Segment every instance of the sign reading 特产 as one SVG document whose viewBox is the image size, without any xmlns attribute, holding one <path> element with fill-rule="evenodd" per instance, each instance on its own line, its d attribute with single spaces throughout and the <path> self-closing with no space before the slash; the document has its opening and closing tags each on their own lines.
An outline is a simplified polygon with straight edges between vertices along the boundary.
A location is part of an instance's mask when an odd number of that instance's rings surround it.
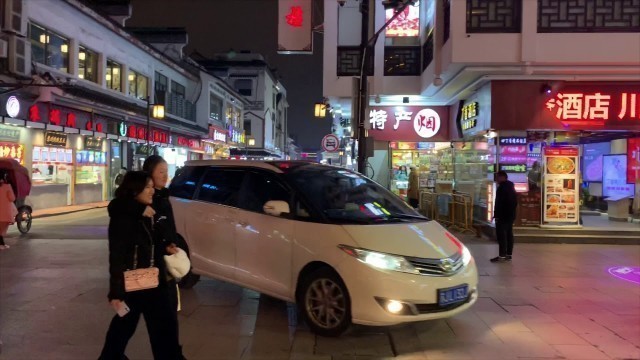
<svg viewBox="0 0 640 360">
<path fill-rule="evenodd" d="M 462 130 L 465 131 L 473 128 L 477 126 L 477 118 L 479 114 L 479 103 L 474 101 L 467 104 L 463 106 L 461 110 L 461 114 Z"/>
<path fill-rule="evenodd" d="M 432 141 L 437 141 L 448 140 L 448 128 L 447 124 L 448 116 L 448 108 L 444 107 L 395 106 L 370 106 L 368 123 L 369 131 L 369 135 L 377 140 L 386 141 L 398 141 L 419 142 L 427 140 Z"/>
</svg>

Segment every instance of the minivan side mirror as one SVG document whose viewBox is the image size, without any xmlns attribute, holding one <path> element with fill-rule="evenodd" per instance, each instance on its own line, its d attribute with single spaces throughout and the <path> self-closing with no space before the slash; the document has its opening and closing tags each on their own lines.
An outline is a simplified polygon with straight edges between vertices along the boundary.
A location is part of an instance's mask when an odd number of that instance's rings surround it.
<svg viewBox="0 0 640 360">
<path fill-rule="evenodd" d="M 285 201 L 273 200 L 267 202 L 263 207 L 264 213 L 274 216 L 281 216 L 284 214 L 290 214 L 290 209 L 289 204 Z"/>
</svg>

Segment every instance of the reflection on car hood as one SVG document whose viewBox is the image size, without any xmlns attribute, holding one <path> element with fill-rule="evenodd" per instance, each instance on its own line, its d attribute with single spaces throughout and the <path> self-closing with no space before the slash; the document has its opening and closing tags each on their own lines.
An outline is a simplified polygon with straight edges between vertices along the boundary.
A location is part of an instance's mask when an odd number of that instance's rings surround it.
<svg viewBox="0 0 640 360">
<path fill-rule="evenodd" d="M 435 221 L 428 222 L 397 224 L 373 225 L 344 225 L 345 229 L 358 245 L 361 248 L 386 253 L 413 257 L 439 259 L 449 257 L 458 251 L 458 247 L 444 234 L 447 230 Z"/>
</svg>

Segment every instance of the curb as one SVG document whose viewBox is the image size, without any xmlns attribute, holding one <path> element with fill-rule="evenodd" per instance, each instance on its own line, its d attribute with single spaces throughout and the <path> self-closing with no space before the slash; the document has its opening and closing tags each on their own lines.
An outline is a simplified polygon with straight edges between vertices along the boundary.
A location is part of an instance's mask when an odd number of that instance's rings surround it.
<svg viewBox="0 0 640 360">
<path fill-rule="evenodd" d="M 105 208 L 108 206 L 104 205 L 106 206 L 99 206 L 88 208 L 73 210 L 64 211 L 56 213 L 51 213 L 43 214 L 31 217 L 34 219 L 38 219 L 51 217 L 70 214 L 80 212 L 97 209 Z"/>
</svg>

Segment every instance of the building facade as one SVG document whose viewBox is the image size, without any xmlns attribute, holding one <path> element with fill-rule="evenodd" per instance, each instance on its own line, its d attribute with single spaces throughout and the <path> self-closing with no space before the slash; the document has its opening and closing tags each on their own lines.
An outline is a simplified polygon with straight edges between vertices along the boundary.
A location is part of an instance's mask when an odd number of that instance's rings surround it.
<svg viewBox="0 0 640 360">
<path fill-rule="evenodd" d="M 30 202 L 38 209 L 108 200 L 117 186 L 116 179 L 123 170 L 141 170 L 144 160 L 152 153 L 163 155 L 170 165 L 170 175 L 186 161 L 216 156 L 226 157 L 231 146 L 243 146 L 242 118 L 244 102 L 238 93 L 181 54 L 187 40 L 185 29 L 128 29 L 124 25 L 132 10 L 130 5 L 95 7 L 79 1 L 44 0 L 40 1 L 2 0 L 2 31 L 0 45 L 7 52 L 0 52 L 0 78 L 3 82 L 0 133 L 1 156 L 15 158 L 30 171 L 33 184 Z M 164 105 L 164 117 L 152 113 L 153 105 Z M 216 96 L 224 101 L 219 109 L 211 103 Z M 212 128 L 218 126 L 224 136 L 216 135 Z M 210 147 L 206 141 L 212 137 L 213 143 Z"/>
<path fill-rule="evenodd" d="M 364 123 L 374 141 L 374 156 L 368 159 L 376 179 L 401 196 L 406 196 L 409 172 L 420 171 L 420 188 L 438 193 L 467 192 L 473 197 L 474 220 L 489 222 L 492 216 L 494 171 L 507 171 L 530 210 L 521 209 L 518 222 L 522 226 L 581 225 L 586 210 L 603 210 L 618 206 L 604 199 L 621 199 L 624 208 L 638 186 L 637 144 L 640 137 L 640 26 L 640 2 L 615 0 L 572 2 L 548 0 L 421 0 L 408 8 L 384 31 L 371 49 L 368 68 L 369 100 Z M 359 75 L 361 59 L 360 50 L 361 0 L 325 1 L 324 94 L 333 109 L 340 110 L 340 117 L 353 119 L 353 77 Z M 571 148 L 564 157 L 573 162 L 573 173 L 556 177 L 548 163 L 560 147 Z M 393 13 L 377 1 L 370 1 L 372 32 L 383 26 Z M 613 162 L 623 164 L 627 175 L 624 179 L 615 177 L 607 166 Z M 334 126 L 343 137 L 352 132 L 350 126 L 336 126 L 342 122 L 335 118 Z M 562 177 L 566 187 L 556 186 Z"/>
</svg>

